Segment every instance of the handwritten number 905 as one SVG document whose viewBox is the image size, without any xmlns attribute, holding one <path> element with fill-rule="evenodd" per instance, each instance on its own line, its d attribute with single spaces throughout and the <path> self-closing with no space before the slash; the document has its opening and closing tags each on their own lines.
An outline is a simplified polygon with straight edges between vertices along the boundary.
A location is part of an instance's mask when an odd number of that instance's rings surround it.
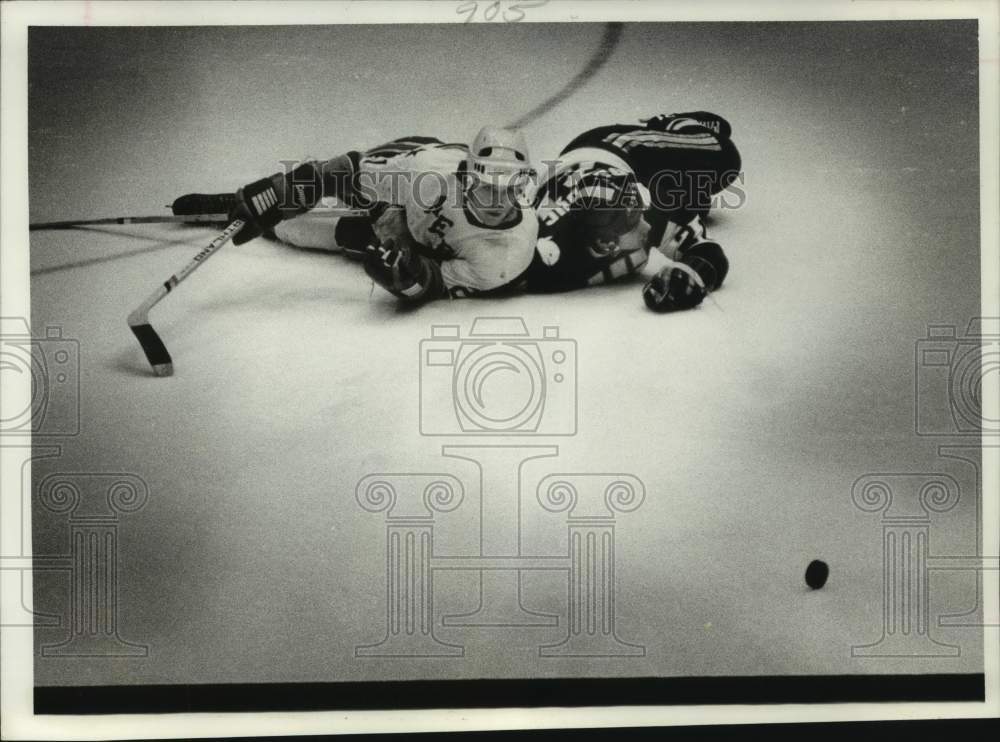
<svg viewBox="0 0 1000 742">
<path fill-rule="evenodd" d="M 526 9 L 544 5 L 549 0 L 528 0 L 512 3 L 505 7 L 501 0 L 494 0 L 483 5 L 482 20 L 489 22 L 500 20 L 507 22 L 518 22 L 524 19 Z M 456 13 L 460 15 L 466 14 L 464 23 L 472 23 L 475 19 L 481 3 L 476 0 L 469 0 L 458 5 Z"/>
</svg>

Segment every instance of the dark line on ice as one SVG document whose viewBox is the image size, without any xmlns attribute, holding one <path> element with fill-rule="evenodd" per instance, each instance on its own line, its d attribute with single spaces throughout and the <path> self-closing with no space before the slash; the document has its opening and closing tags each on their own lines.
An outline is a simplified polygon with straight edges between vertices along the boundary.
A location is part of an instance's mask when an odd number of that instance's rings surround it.
<svg viewBox="0 0 1000 742">
<path fill-rule="evenodd" d="M 561 103 L 585 84 L 605 65 L 620 41 L 623 31 L 623 23 L 607 23 L 604 32 L 598 47 L 577 75 L 555 94 L 538 105 L 509 125 L 512 128 L 521 128 L 547 113 Z"/>
<path fill-rule="evenodd" d="M 605 65 L 619 43 L 625 26 L 619 22 L 605 24 L 604 32 L 596 49 L 578 73 L 557 92 L 508 125 L 513 128 L 521 128 L 546 114 L 560 104 L 587 83 Z M 143 254 L 186 243 L 187 240 L 155 245 L 143 249 L 32 270 L 30 276 L 42 275 L 94 265 Z M 104 231 L 116 235 L 122 233 L 109 230 L 93 229 L 87 231 Z M 137 239 L 150 239 L 136 235 Z"/>
<path fill-rule="evenodd" d="M 163 239 L 142 235 L 124 234 L 119 231 L 91 227 L 84 230 L 86 231 L 106 233 L 138 240 L 155 241 L 157 244 L 127 252 L 87 259 L 30 270 L 30 276 L 44 275 L 108 262 L 178 246 L 186 245 L 191 246 L 191 237 L 187 237 L 181 240 L 164 241 Z"/>
</svg>

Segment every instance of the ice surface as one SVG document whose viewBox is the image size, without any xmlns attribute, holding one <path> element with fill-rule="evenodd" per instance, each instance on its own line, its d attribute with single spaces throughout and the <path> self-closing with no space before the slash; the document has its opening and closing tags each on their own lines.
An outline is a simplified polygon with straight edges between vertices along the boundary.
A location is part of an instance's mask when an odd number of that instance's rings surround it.
<svg viewBox="0 0 1000 742">
<path fill-rule="evenodd" d="M 934 637 L 963 647 L 958 659 L 855 659 L 849 647 L 877 641 L 881 628 L 881 527 L 851 503 L 851 483 L 867 472 L 971 471 L 935 457 L 936 445 L 913 434 L 914 345 L 932 321 L 964 324 L 979 307 L 976 37 L 969 25 L 832 26 L 679 24 L 628 27 L 607 65 L 573 96 L 525 128 L 535 159 L 554 157 L 565 142 L 588 127 L 669 111 L 714 110 L 731 120 L 746 172 L 746 204 L 717 214 L 709 231 L 726 249 L 733 265 L 725 288 L 696 311 L 662 317 L 644 310 L 638 282 L 557 296 L 439 302 L 408 312 L 370 283 L 356 263 L 261 240 L 222 251 L 150 315 L 176 361 L 173 378 L 153 378 L 124 320 L 128 312 L 214 236 L 209 228 L 123 227 L 31 234 L 33 328 L 55 325 L 80 342 L 82 433 L 65 441 L 62 457 L 35 464 L 35 482 L 51 472 L 132 472 L 150 485 L 149 505 L 121 523 L 120 634 L 151 647 L 146 660 L 37 660 L 38 684 L 224 682 L 446 677 L 604 676 L 979 671 L 978 631 L 933 627 Z M 416 132 L 464 141 L 484 122 L 504 123 L 556 92 L 590 55 L 601 26 L 425 27 L 45 31 L 31 36 L 31 220 L 157 212 L 181 192 L 233 189 L 303 155 L 326 156 Z M 566 524 L 537 506 L 533 484 L 550 472 L 630 472 L 646 483 L 646 502 L 616 522 L 620 637 L 646 646 L 646 656 L 623 659 L 541 659 L 534 648 L 565 629 L 440 629 L 442 639 L 467 643 L 466 658 L 446 660 L 355 659 L 354 646 L 379 640 L 384 623 L 384 521 L 357 507 L 353 486 L 372 472 L 448 471 L 468 482 L 467 505 L 437 536 L 438 548 L 455 556 L 475 550 L 475 469 L 440 453 L 445 440 L 418 433 L 418 346 L 436 323 L 468 327 L 477 316 L 521 316 L 533 334 L 552 324 L 578 344 L 579 433 L 557 441 L 559 458 L 524 465 L 524 554 L 565 554 Z M 973 553 L 975 497 L 935 522 L 933 550 Z M 935 610 L 955 613 L 976 604 L 970 578 L 936 574 L 932 582 Z M 525 578 L 525 602 L 534 610 L 565 613 L 565 589 L 552 574 Z M 65 520 L 40 511 L 34 522 L 36 553 L 65 550 Z M 64 605 L 68 582 L 53 575 L 36 577 L 36 607 Z M 440 609 L 466 610 L 468 582 L 443 576 Z M 810 594 L 801 575 L 814 557 L 832 566 L 827 588 Z M 39 644 L 60 640 L 60 629 L 38 630 Z"/>
</svg>

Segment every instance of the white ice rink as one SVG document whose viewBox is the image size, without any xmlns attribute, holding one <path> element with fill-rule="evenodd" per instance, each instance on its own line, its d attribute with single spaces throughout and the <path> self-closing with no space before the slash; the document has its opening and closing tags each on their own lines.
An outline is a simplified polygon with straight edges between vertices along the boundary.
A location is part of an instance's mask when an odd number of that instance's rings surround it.
<svg viewBox="0 0 1000 742">
<path fill-rule="evenodd" d="M 914 431 L 915 346 L 932 322 L 965 326 L 979 309 L 976 33 L 970 25 L 882 27 L 838 23 L 825 26 L 701 24 L 626 26 L 605 65 L 569 96 L 524 126 L 535 160 L 551 159 L 570 138 L 589 128 L 665 112 L 706 109 L 726 116 L 744 161 L 746 202 L 739 209 L 717 212 L 709 231 L 730 254 L 731 270 L 725 288 L 695 311 L 663 316 L 645 310 L 638 282 L 556 296 L 444 301 L 407 311 L 369 281 L 357 263 L 262 240 L 225 248 L 151 314 L 175 361 L 174 377 L 154 378 L 124 320 L 129 311 L 215 235 L 211 228 L 135 226 L 31 233 L 31 320 L 35 334 L 52 325 L 80 343 L 81 433 L 58 442 L 62 455 L 35 462 L 34 486 L 51 473 L 128 472 L 148 483 L 149 504 L 120 523 L 119 633 L 150 648 L 145 659 L 37 659 L 38 685 L 349 680 L 408 678 L 982 672 L 980 629 L 938 626 L 937 617 L 977 606 L 972 573 L 931 574 L 930 636 L 962 650 L 955 658 L 852 658 L 851 646 L 877 642 L 883 626 L 882 521 L 852 504 L 852 484 L 865 473 L 950 473 L 963 489 L 958 506 L 930 521 L 934 554 L 975 554 L 975 467 L 936 455 L 939 441 Z M 156 213 L 181 193 L 228 191 L 280 168 L 281 159 L 330 156 L 412 133 L 466 141 L 482 123 L 510 123 L 560 90 L 585 64 L 606 32 L 603 26 L 413 27 L 69 30 L 31 37 L 31 221 Z M 578 344 L 578 434 L 517 443 L 558 446 L 558 457 L 524 464 L 521 505 L 524 554 L 566 554 L 566 518 L 538 507 L 534 485 L 550 472 L 629 472 L 645 483 L 645 502 L 616 520 L 617 634 L 646 652 L 630 658 L 539 658 L 536 647 L 565 635 L 565 585 L 552 573 L 524 577 L 524 605 L 560 616 L 560 625 L 540 628 L 436 628 L 439 639 L 466 645 L 463 659 L 356 658 L 354 647 L 379 641 L 385 624 L 385 521 L 355 502 L 356 482 L 377 472 L 449 472 L 466 483 L 466 500 L 450 519 L 439 515 L 435 548 L 454 557 L 474 552 L 479 498 L 474 465 L 440 453 L 460 440 L 419 435 L 419 345 L 437 324 L 469 326 L 477 316 L 520 316 L 534 335 L 551 325 Z M 474 608 L 474 573 L 437 576 L 436 616 Z M 35 509 L 35 554 L 66 551 L 66 517 Z M 35 608 L 58 612 L 68 601 L 66 576 L 39 573 L 35 579 Z M 829 585 L 812 593 L 801 575 L 814 557 L 831 565 Z M 39 629 L 38 645 L 61 641 L 65 629 Z"/>
</svg>

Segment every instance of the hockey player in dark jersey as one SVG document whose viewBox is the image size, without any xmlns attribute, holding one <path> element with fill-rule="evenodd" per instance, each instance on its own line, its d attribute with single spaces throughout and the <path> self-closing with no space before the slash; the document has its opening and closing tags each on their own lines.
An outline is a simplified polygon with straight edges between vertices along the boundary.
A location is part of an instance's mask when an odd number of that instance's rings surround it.
<svg viewBox="0 0 1000 742">
<path fill-rule="evenodd" d="M 671 262 L 643 287 L 644 301 L 654 311 L 692 308 L 721 286 L 728 271 L 728 259 L 718 243 L 708 238 L 704 223 L 713 196 L 737 180 L 741 162 L 728 121 L 714 114 L 704 111 L 656 116 L 637 125 L 612 125 L 589 130 L 571 140 L 533 198 L 540 224 L 538 247 L 527 277 L 528 290 L 538 292 L 570 290 L 612 281 L 639 271 L 646 264 L 650 249 L 658 249 Z"/>
</svg>

